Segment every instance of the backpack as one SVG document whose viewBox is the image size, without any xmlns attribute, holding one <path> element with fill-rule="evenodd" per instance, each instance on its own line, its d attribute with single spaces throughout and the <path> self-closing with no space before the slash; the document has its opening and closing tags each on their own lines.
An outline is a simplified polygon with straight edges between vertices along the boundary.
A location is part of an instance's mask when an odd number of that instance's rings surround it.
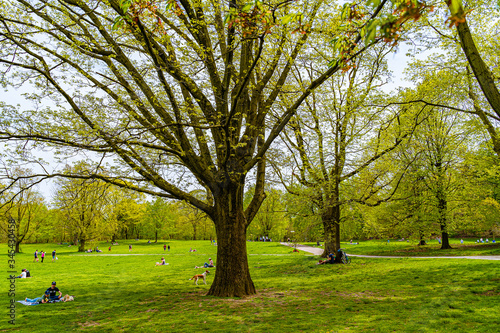
<svg viewBox="0 0 500 333">
<path fill-rule="evenodd" d="M 29 277 L 31 277 L 30 273 L 27 269 L 26 271 L 26 275 L 27 279 Z"/>
</svg>

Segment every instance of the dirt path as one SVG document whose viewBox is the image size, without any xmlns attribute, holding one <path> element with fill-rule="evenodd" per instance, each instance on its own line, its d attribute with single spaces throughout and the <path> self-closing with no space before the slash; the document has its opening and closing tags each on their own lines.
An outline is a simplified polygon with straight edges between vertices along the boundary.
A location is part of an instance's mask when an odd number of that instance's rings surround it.
<svg viewBox="0 0 500 333">
<path fill-rule="evenodd" d="M 492 255 L 488 256 L 409 256 L 411 257 L 405 256 L 382 256 L 366 255 L 362 255 L 348 254 L 352 257 L 373 258 L 407 258 L 430 259 L 469 259 L 492 260 L 500 260 L 500 256 L 496 256 Z M 324 250 L 320 248 L 316 248 L 314 247 L 297 244 L 297 250 L 306 252 L 311 253 L 315 255 L 321 255 Z M 284 243 L 280 243 L 286 246 L 295 247 L 294 244 Z"/>
</svg>

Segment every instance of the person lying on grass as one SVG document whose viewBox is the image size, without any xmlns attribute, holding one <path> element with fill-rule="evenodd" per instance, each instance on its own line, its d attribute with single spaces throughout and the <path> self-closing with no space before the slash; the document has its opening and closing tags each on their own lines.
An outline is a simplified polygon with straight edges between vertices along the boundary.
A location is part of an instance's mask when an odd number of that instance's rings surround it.
<svg viewBox="0 0 500 333">
<path fill-rule="evenodd" d="M 325 264 L 334 264 L 335 262 L 335 257 L 333 253 L 331 253 L 328 255 L 328 259 L 322 261 L 321 259 L 318 263 L 318 265 Z"/>
</svg>

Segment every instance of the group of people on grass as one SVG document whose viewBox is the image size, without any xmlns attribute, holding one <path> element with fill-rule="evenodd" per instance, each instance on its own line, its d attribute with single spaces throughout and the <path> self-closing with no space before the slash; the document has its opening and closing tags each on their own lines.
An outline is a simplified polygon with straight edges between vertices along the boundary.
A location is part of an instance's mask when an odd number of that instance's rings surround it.
<svg viewBox="0 0 500 333">
<path fill-rule="evenodd" d="M 42 297 L 38 297 L 33 299 L 27 298 L 25 298 L 25 302 L 42 304 L 43 303 L 53 303 L 58 302 L 62 300 L 62 293 L 56 286 L 56 282 L 54 281 L 48 289 L 47 289 Z M 73 296 L 66 295 L 63 300 L 65 301 L 74 300 Z"/>
<path fill-rule="evenodd" d="M 213 260 L 210 258 L 209 257 L 209 261 L 204 263 L 204 265 L 202 266 L 195 266 L 195 268 L 204 268 L 215 267 Z M 169 264 L 165 262 L 165 258 L 163 256 L 160 261 L 161 262 L 156 262 L 155 266 L 160 266 L 167 265 Z M 196 252 L 196 249 L 191 248 L 190 247 L 189 252 Z M 166 248 L 167 250 L 167 246 L 165 243 L 163 247 L 165 252 Z M 168 251 L 170 251 L 170 245 L 168 245 Z"/>
<path fill-rule="evenodd" d="M 483 238 L 481 238 L 477 240 L 476 243 L 489 243 L 489 239 L 487 237 L 484 241 Z M 496 243 L 496 242 L 493 238 L 492 243 Z"/>
<path fill-rule="evenodd" d="M 92 248 L 90 248 L 84 252 L 89 253 L 95 252 L 97 253 L 101 253 L 104 251 L 100 250 L 97 246 L 94 251 L 93 249 L 92 251 Z M 111 245 L 108 250 L 111 251 Z"/>
<path fill-rule="evenodd" d="M 41 263 L 45 262 L 44 261 L 45 255 L 46 253 L 43 251 L 38 252 L 38 250 L 37 249 L 34 253 L 34 262 L 38 262 L 39 260 L 39 255 L 41 259 Z M 52 262 L 53 262 L 57 259 L 56 256 L 56 251 L 55 249 L 52 253 Z"/>
</svg>

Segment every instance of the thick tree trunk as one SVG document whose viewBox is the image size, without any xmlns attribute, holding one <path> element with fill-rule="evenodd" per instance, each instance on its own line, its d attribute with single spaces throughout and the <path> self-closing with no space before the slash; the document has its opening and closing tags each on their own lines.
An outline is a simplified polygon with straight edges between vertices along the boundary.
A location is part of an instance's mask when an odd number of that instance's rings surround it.
<svg viewBox="0 0 500 333">
<path fill-rule="evenodd" d="M 20 253 L 20 244 L 21 242 L 16 241 L 15 248 L 15 253 Z"/>
<path fill-rule="evenodd" d="M 419 232 L 419 238 L 420 240 L 418 245 L 422 246 L 427 245 L 422 232 Z"/>
<path fill-rule="evenodd" d="M 217 259 L 214 280 L 208 293 L 208 295 L 223 297 L 240 297 L 255 294 L 256 290 L 250 275 L 248 264 L 246 244 L 246 236 L 247 222 L 244 214 L 243 205 L 243 185 L 234 185 L 230 188 L 221 189 L 221 196 L 214 196 L 215 202 L 215 210 L 212 218 L 215 222 L 217 241 Z"/>
<path fill-rule="evenodd" d="M 449 239 L 448 234 L 446 230 L 446 225 L 443 225 L 442 223 L 441 228 L 442 240 L 442 244 L 441 249 L 452 249 L 451 245 L 449 243 Z"/>
<path fill-rule="evenodd" d="M 446 216 L 447 208 L 447 202 L 442 191 L 438 191 L 438 202 L 439 222 L 442 236 L 441 249 L 450 249 L 452 248 L 449 243 L 449 240 L 447 230 L 447 220 Z"/>
<path fill-rule="evenodd" d="M 327 208 L 322 215 L 322 219 L 325 237 L 325 244 L 324 251 L 321 257 L 327 257 L 332 252 L 335 256 L 336 262 L 340 262 L 340 258 L 337 254 L 337 252 L 340 248 L 340 207 L 341 206 L 337 205 L 332 207 Z"/>
<path fill-rule="evenodd" d="M 85 250 L 85 244 L 86 240 L 81 238 L 80 237 L 79 243 L 78 252 L 84 252 Z"/>
<path fill-rule="evenodd" d="M 158 232 L 156 229 L 155 234 L 155 243 L 157 243 L 158 237 Z"/>
</svg>

